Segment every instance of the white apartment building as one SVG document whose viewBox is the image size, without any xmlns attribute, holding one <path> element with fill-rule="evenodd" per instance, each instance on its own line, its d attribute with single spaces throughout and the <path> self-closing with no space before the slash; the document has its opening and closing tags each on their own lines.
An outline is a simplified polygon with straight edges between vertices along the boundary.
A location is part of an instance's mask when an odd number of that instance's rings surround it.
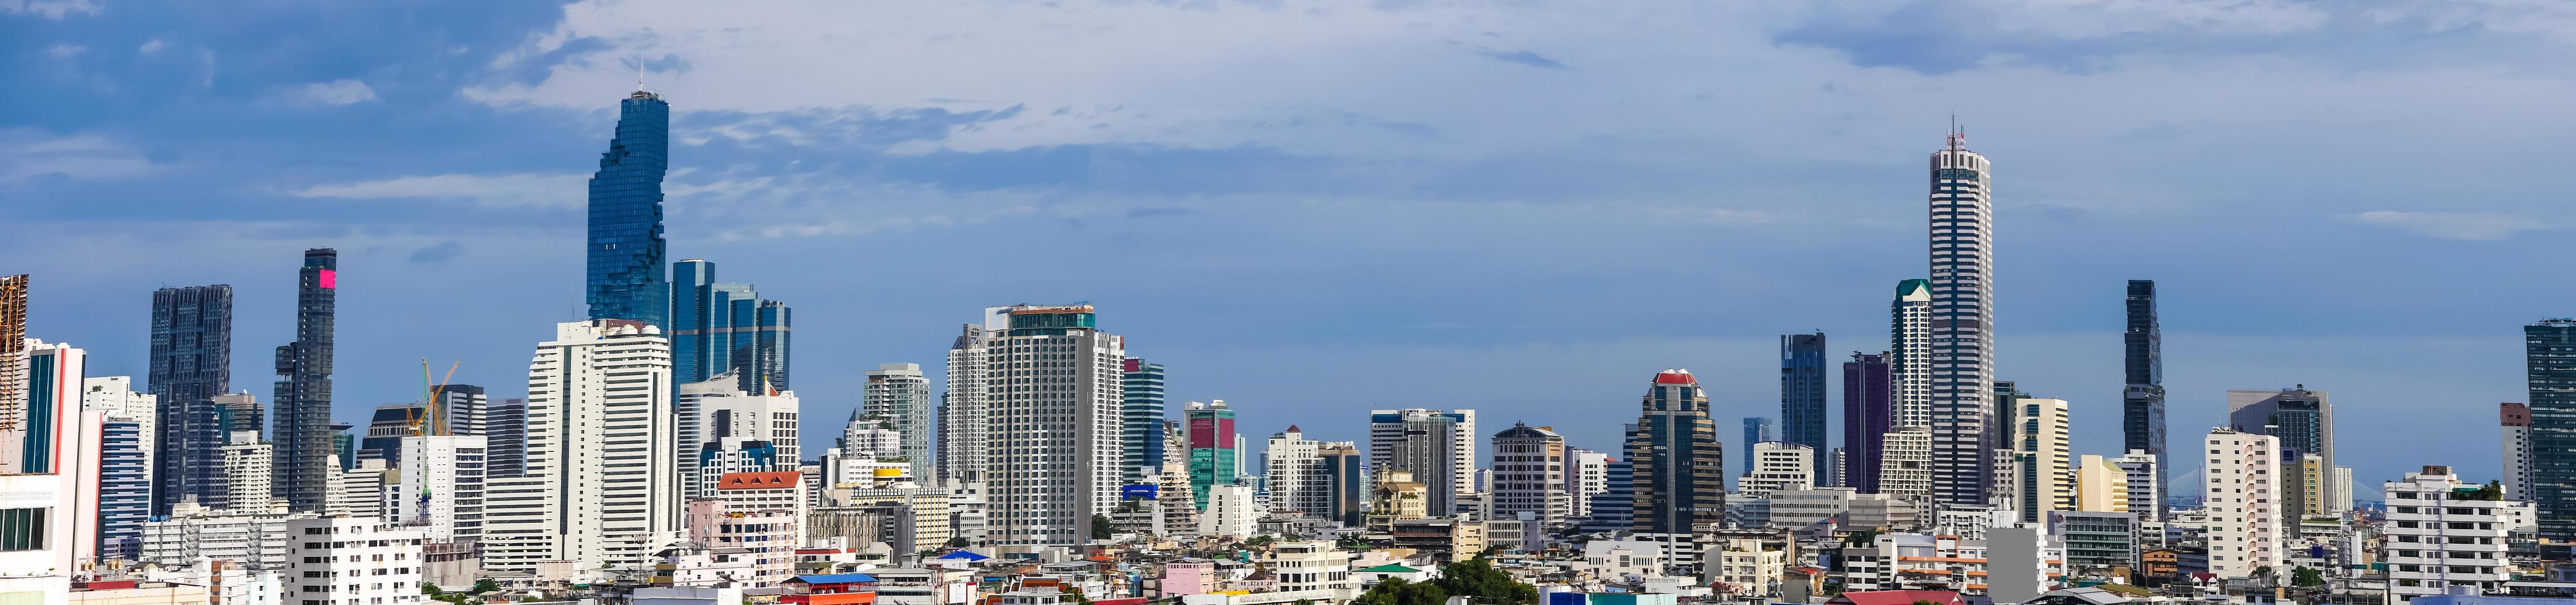
<svg viewBox="0 0 2576 605">
<path fill-rule="evenodd" d="M 1954 130 L 1946 139 L 1944 148 L 1930 155 L 1927 170 L 1930 182 L 1928 205 L 1929 373 L 1932 444 L 1932 493 L 1938 501 L 1955 504 L 1983 504 L 2002 494 L 1992 489 L 2001 469 L 1993 468 L 2000 456 L 1993 444 L 2002 431 L 1994 412 L 1994 239 L 1993 173 L 1988 159 L 1966 148 L 1964 134 Z"/>
<path fill-rule="evenodd" d="M 2275 436 L 2239 432 L 2224 428 L 2212 429 L 2205 441 L 2205 511 L 2209 516 L 2207 541 L 2209 572 L 2223 578 L 2249 577 L 2255 568 L 2283 569 L 2287 558 L 2283 520 L 2284 493 L 2279 441 Z"/>
<path fill-rule="evenodd" d="M 1732 538 L 1726 540 L 1715 550 L 1708 554 L 1708 560 L 1703 566 L 1703 579 L 1724 586 L 1712 586 L 1713 591 L 1734 597 L 1778 597 L 1787 571 L 1788 562 L 1787 551 L 1779 549 L 1766 549 L 1760 539 Z"/>
<path fill-rule="evenodd" d="M 1766 498 L 1775 491 L 1788 490 L 1807 490 L 1815 488 L 1814 450 L 1810 446 L 1780 441 L 1765 441 L 1753 445 L 1753 470 L 1739 479 L 1739 494 L 1744 498 Z"/>
<path fill-rule="evenodd" d="M 386 516 L 390 521 L 422 531 L 427 539 L 436 542 L 479 540 L 483 533 L 485 514 L 486 437 L 479 435 L 417 435 L 402 437 L 397 454 L 400 463 L 387 496 Z"/>
<path fill-rule="evenodd" d="M 140 437 L 144 469 L 156 469 L 158 399 L 153 394 L 133 391 L 133 378 L 129 376 L 86 377 L 82 382 L 82 406 L 84 410 L 101 412 L 110 417 L 136 422 Z"/>
<path fill-rule="evenodd" d="M 2130 512 L 2131 494 L 2128 484 L 2128 471 L 2098 455 L 2083 455 L 2079 459 L 2075 475 L 2076 504 L 2073 510 L 2095 512 Z"/>
<path fill-rule="evenodd" d="M 1871 546 L 1842 548 L 1847 591 L 1886 590 L 1947 590 L 1976 595 L 1988 594 L 1989 546 L 1986 540 L 1908 533 L 1880 534 Z M 2042 537 L 2026 548 L 2035 548 L 2041 573 L 2048 578 L 2062 578 L 2065 572 L 2063 544 Z M 2019 537 L 2029 539 L 2032 532 L 2044 536 L 2045 532 L 2023 528 Z"/>
<path fill-rule="evenodd" d="M 1306 439 L 1299 427 L 1292 425 L 1288 429 L 1270 437 L 1264 452 L 1262 470 L 1271 499 L 1270 510 L 1291 512 L 1308 517 L 1327 517 L 1333 512 L 1321 452 L 1323 442 Z"/>
<path fill-rule="evenodd" d="M 947 354 L 944 391 L 939 409 L 937 471 L 936 481 L 942 485 L 956 485 L 961 489 L 969 489 L 964 484 L 982 482 L 990 460 L 990 412 L 988 399 L 993 385 L 988 385 L 990 356 L 988 332 L 983 324 L 965 324 Z M 1166 448 L 1168 452 L 1186 448 Z"/>
<path fill-rule="evenodd" d="M 0 440 L 17 452 L 0 453 L 0 601 L 50 604 L 68 601 L 71 581 L 80 567 L 97 556 L 105 413 L 81 411 L 80 378 L 84 369 L 84 350 L 25 338 L 19 350 L 0 355 L 0 378 L 18 399 L 0 407 Z M 12 311 L 9 305 L 23 304 L 23 298 L 0 297 L 0 315 Z M 0 278 L 0 286 L 7 286 L 9 278 Z"/>
<path fill-rule="evenodd" d="M 485 569 L 532 572 L 543 562 L 568 563 L 571 569 L 597 569 L 604 565 L 647 566 L 656 552 L 681 540 L 679 486 L 671 442 L 676 440 L 672 404 L 670 344 L 657 328 L 626 319 L 559 323 L 556 338 L 538 346 L 529 372 L 525 476 L 489 481 L 486 494 Z"/>
<path fill-rule="evenodd" d="M 1254 504 L 1254 487 L 1243 485 L 1218 484 L 1210 486 L 1207 507 L 1199 516 L 1198 534 L 1204 536 L 1246 538 L 1253 537 L 1257 529 L 1257 523 L 1264 513 Z"/>
<path fill-rule="evenodd" d="M 1548 427 L 1534 427 L 1516 422 L 1514 426 L 1492 436 L 1494 453 L 1490 469 L 1493 486 L 1490 500 L 1493 518 L 1516 518 L 1517 513 L 1531 513 L 1542 527 L 1555 527 L 1571 518 L 1571 500 L 1567 490 L 1565 438 Z"/>
<path fill-rule="evenodd" d="M 2526 500 L 2532 499 L 2534 494 L 2533 453 L 2531 435 L 2531 409 L 2526 403 L 2506 402 L 2499 405 L 2501 433 L 2500 437 L 2503 477 L 2500 481 L 2508 497 Z"/>
<path fill-rule="evenodd" d="M 919 364 L 903 363 L 889 363 L 864 373 L 865 380 L 861 410 L 888 419 L 893 425 L 892 430 L 899 434 L 901 455 L 912 465 L 912 476 L 925 478 L 932 477 L 935 470 L 932 459 L 931 386 Z"/>
<path fill-rule="evenodd" d="M 680 493 L 690 498 L 711 496 L 714 478 L 728 473 L 793 471 L 802 458 L 798 439 L 800 404 L 794 392 L 743 393 L 738 390 L 739 378 L 729 372 L 705 381 L 680 385 L 673 409 L 677 417 L 674 459 L 678 461 Z"/>
<path fill-rule="evenodd" d="M 1359 591 L 1358 580 L 1350 576 L 1352 553 L 1337 548 L 1331 541 L 1296 541 L 1277 543 L 1257 561 L 1270 572 L 1277 583 L 1276 591 L 1283 593 L 1296 593 L 1319 602 L 1341 602 L 1356 597 Z"/>
<path fill-rule="evenodd" d="M 1027 554 L 1080 544 L 1090 537 L 1090 517 L 1109 514 L 1117 504 L 1123 443 L 1124 338 L 1097 330 L 1095 308 L 1082 304 L 1055 306 L 1014 305 L 987 309 L 985 392 L 991 453 L 985 478 L 990 499 L 987 538 L 1002 554 Z"/>
<path fill-rule="evenodd" d="M 2386 534 L 2379 555 L 2388 568 L 2388 588 L 2393 603 L 2406 603 L 2417 597 L 2443 594 L 2452 587 L 2470 587 L 2482 594 L 2500 594 L 2504 582 L 2512 580 L 2513 565 L 2508 559 L 2508 542 L 2513 528 L 2534 518 L 2533 503 L 2505 498 L 2487 499 L 2479 495 L 2479 485 L 2459 481 L 2447 466 L 2425 466 L 2421 472 L 2407 473 L 2402 481 L 2384 482 L 2386 522 L 2380 529 Z"/>
<path fill-rule="evenodd" d="M 2016 411 L 2010 437 L 2015 467 L 2013 486 L 2020 490 L 2014 495 L 2024 522 L 2037 522 L 2046 518 L 2045 512 L 2077 509 L 2074 469 L 2070 456 L 2071 450 L 2070 412 L 2066 400 L 2049 398 L 2015 398 Z"/>
<path fill-rule="evenodd" d="M 325 503 L 324 516 L 344 516 L 387 521 L 385 514 L 388 496 L 386 490 L 392 476 L 384 458 L 367 458 L 359 460 L 356 468 L 341 470 L 335 464 L 326 470 L 332 474 L 326 484 L 331 493 Z"/>
<path fill-rule="evenodd" d="M 691 501 L 688 506 L 687 521 L 689 539 L 702 549 L 720 551 L 740 548 L 753 575 L 736 579 L 752 586 L 772 586 L 795 575 L 795 549 L 803 544 L 806 511 L 802 475 L 795 472 L 749 472 L 722 475 L 712 486 L 712 496 Z"/>
<path fill-rule="evenodd" d="M 285 525 L 287 536 L 286 603 L 290 605 L 399 605 L 427 603 L 428 599 L 420 589 L 424 564 L 422 535 L 418 531 L 398 528 L 374 519 L 329 517 L 289 520 Z"/>
<path fill-rule="evenodd" d="M 1569 504 L 1569 517 L 1579 519 L 1592 517 L 1591 499 L 1608 491 L 1608 468 L 1611 460 L 1607 453 L 1568 447 L 1564 462 L 1564 474 Z"/>
<path fill-rule="evenodd" d="M 1448 416 L 1454 421 L 1454 430 L 1449 447 L 1455 464 L 1449 483 L 1457 494 L 1475 493 L 1477 463 L 1481 460 L 1477 450 L 1483 436 L 1476 429 L 1476 411 L 1471 409 L 1439 410 L 1407 408 L 1371 410 L 1369 469 L 1393 468 L 1396 444 L 1406 440 L 1407 422 L 1426 419 L 1431 416 Z M 1426 484 L 1435 483 L 1425 479 Z"/>
<path fill-rule="evenodd" d="M 251 513 L 230 509 L 210 509 L 183 502 L 173 507 L 171 517 L 145 522 L 141 562 L 168 568 L 187 567 L 202 559 L 226 560 L 255 570 L 276 570 L 285 568 L 288 536 L 287 521 L 314 518 L 310 513 L 257 512 Z"/>
<path fill-rule="evenodd" d="M 272 468 L 274 458 L 272 445 L 260 440 L 258 431 L 233 431 L 227 438 L 227 444 L 220 449 L 226 475 L 226 492 L 228 496 L 220 507 L 236 511 L 250 513 L 264 513 L 284 503 L 274 499 L 271 487 L 273 479 Z"/>
<path fill-rule="evenodd" d="M 2156 522 L 2164 520 L 2167 515 L 2166 504 L 2156 496 L 2165 492 L 2159 487 L 2163 480 L 2164 465 L 2154 455 L 2141 450 L 2131 450 L 2121 457 L 2110 462 L 2124 471 L 2124 482 L 2127 488 L 2129 501 L 2127 511 L 2136 514 L 2141 522 Z"/>
<path fill-rule="evenodd" d="M 1777 490 L 1768 495 L 1768 527 L 1778 529 L 1796 529 L 1841 516 L 1843 529 L 1885 528 L 1912 524 L 1916 517 L 1916 507 L 1913 501 L 1890 494 L 1859 494 L 1855 488 L 1837 487 L 1823 487 L 1805 490 Z"/>
</svg>

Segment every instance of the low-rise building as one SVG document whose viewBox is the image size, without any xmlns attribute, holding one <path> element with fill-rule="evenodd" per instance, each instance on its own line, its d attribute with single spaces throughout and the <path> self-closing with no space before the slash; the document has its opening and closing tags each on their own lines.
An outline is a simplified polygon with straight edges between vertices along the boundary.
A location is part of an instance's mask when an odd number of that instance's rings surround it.
<svg viewBox="0 0 2576 605">
<path fill-rule="evenodd" d="M 289 520 L 285 526 L 288 538 L 285 601 L 297 605 L 400 605 L 425 603 L 429 599 L 421 592 L 424 538 L 421 531 L 393 526 L 375 518 L 328 517 Z"/>
<path fill-rule="evenodd" d="M 1778 597 L 1788 566 L 1788 552 L 1781 548 L 1767 547 L 1762 540 L 1747 538 L 1726 539 L 1719 549 L 1705 555 L 1706 563 L 1702 566 L 1704 578 L 1712 583 L 1712 589 L 1726 595 L 1748 598 Z"/>
<path fill-rule="evenodd" d="M 2392 605 L 2444 594 L 2454 586 L 2485 592 L 2501 592 L 2502 583 L 2511 580 L 2512 566 L 2507 552 L 2510 533 L 2520 518 L 2531 517 L 2532 502 L 2505 500 L 2500 491 L 2460 482 L 2447 466 L 2425 466 L 2421 472 L 2407 473 L 2402 481 L 2384 482 L 2386 513 L 2381 559 L 2387 566 Z"/>
</svg>

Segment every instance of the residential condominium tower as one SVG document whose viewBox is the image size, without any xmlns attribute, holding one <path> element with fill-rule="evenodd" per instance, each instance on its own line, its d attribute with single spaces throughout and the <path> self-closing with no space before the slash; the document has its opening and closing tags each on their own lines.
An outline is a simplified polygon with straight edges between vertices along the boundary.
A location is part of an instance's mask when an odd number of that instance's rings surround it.
<svg viewBox="0 0 2576 605">
<path fill-rule="evenodd" d="M 1930 275 L 1929 399 L 1932 435 L 1932 490 L 1935 500 L 1955 504 L 1986 504 L 1995 474 L 1995 447 L 2002 441 L 1989 389 L 1994 379 L 1993 241 L 1992 172 L 1987 158 L 1966 149 L 1964 134 L 1953 128 L 1945 148 L 1932 154 L 1929 161 Z"/>
<path fill-rule="evenodd" d="M 2075 470 L 2071 460 L 2071 418 L 2068 402 L 2061 399 L 2041 398 L 2016 398 L 2011 435 L 2012 457 L 2015 465 L 2013 486 L 2019 490 L 2013 497 L 2024 522 L 2035 523 L 2045 520 L 2047 512 L 2078 510 Z"/>
<path fill-rule="evenodd" d="M 599 169 L 589 181 L 586 257 L 586 299 L 590 319 L 626 319 L 668 330 L 669 294 L 664 272 L 666 243 L 663 230 L 662 183 L 667 171 L 670 106 L 657 94 L 639 89 L 621 101 L 615 135 L 600 159 Z"/>
<path fill-rule="evenodd" d="M 1828 441 L 1828 363 L 1825 358 L 1826 338 L 1820 330 L 1813 334 L 1793 334 L 1780 336 L 1780 381 L 1781 421 L 1780 440 L 1807 446 L 1817 458 L 1810 461 L 1809 468 L 1820 470 L 1825 468 L 1826 459 L 1822 457 L 1830 448 Z"/>
<path fill-rule="evenodd" d="M 762 299 L 752 284 L 715 282 L 715 263 L 691 258 L 673 264 L 670 292 L 675 371 L 682 384 L 704 381 L 718 375 L 732 374 L 737 382 L 737 391 L 756 393 L 766 389 L 791 390 L 790 357 L 792 310 L 782 302 Z"/>
<path fill-rule="evenodd" d="M 1898 283 L 1891 306 L 1890 343 L 1888 362 L 1894 400 L 1891 427 L 1881 438 L 1878 492 L 1909 498 L 1928 498 L 1931 494 L 1932 425 L 1930 399 L 1930 338 L 1931 297 L 1928 280 L 1910 279 Z"/>
<path fill-rule="evenodd" d="M 1532 513 L 1542 526 L 1553 527 L 1573 517 L 1567 475 L 1565 438 L 1547 427 L 1532 427 L 1516 421 L 1515 426 L 1492 435 L 1494 488 L 1491 501 L 1494 518 L 1513 519 L 1520 513 Z"/>
<path fill-rule="evenodd" d="M 2126 327 L 2123 338 L 2125 384 L 2123 394 L 2124 450 L 2143 452 L 2160 460 L 2166 457 L 2167 441 L 2165 391 L 2162 382 L 2160 323 L 2158 317 L 2155 282 L 2151 280 L 2127 280 L 2125 301 Z M 2154 495 L 2159 502 L 2165 495 L 2160 492 Z M 2163 488 L 2165 483 L 2160 481 L 2156 487 Z"/>
<path fill-rule="evenodd" d="M 1743 425 L 1741 465 L 1737 475 L 1745 475 L 1752 473 L 1754 460 L 1753 449 L 1754 444 L 1777 440 L 1772 419 L 1768 417 L 1746 417 L 1741 420 Z"/>
<path fill-rule="evenodd" d="M 2525 326 L 2528 398 L 2531 415 L 2530 428 L 2532 489 L 2526 498 L 2536 503 L 2540 537 L 2558 540 L 2576 540 L 2576 319 L 2547 319 Z"/>
<path fill-rule="evenodd" d="M 1118 500 L 1122 432 L 1124 339 L 1097 329 L 1095 308 L 1087 304 L 1067 305 L 1018 305 L 987 309 L 987 391 L 992 457 L 986 481 L 995 497 L 988 512 L 988 538 L 1002 554 L 1028 554 L 1081 544 L 1089 538 L 1092 515 L 1108 515 Z"/>
<path fill-rule="evenodd" d="M 1476 431 L 1476 411 L 1471 409 L 1437 410 L 1406 408 L 1391 410 L 1371 410 L 1370 448 L 1372 469 L 1388 469 L 1391 447 L 1405 438 L 1408 423 L 1422 421 L 1424 416 L 1436 415 L 1450 417 L 1453 430 L 1447 449 L 1453 460 L 1447 484 L 1436 483 L 1436 478 L 1427 477 L 1437 469 L 1409 468 L 1416 473 L 1415 480 L 1430 485 L 1446 485 L 1459 494 L 1472 493 L 1476 468 L 1480 459 L 1476 453 L 1483 436 Z"/>
<path fill-rule="evenodd" d="M 294 342 L 276 348 L 275 369 L 278 377 L 271 402 L 271 428 L 268 437 L 274 449 L 272 493 L 296 512 L 321 512 L 328 506 L 330 478 L 341 471 L 335 450 L 331 414 L 337 259 L 336 249 L 325 248 L 306 249 L 299 272 Z"/>
<path fill-rule="evenodd" d="M 932 464 L 931 386 L 918 364 L 904 363 L 888 363 L 866 372 L 861 409 L 889 420 L 899 435 L 901 453 L 909 463 L 913 478 L 930 477 L 935 470 Z"/>
<path fill-rule="evenodd" d="M 1641 419 L 1627 433 L 1624 461 L 1631 465 L 1633 506 L 1632 529 L 1640 533 L 1689 536 L 1697 525 L 1723 522 L 1726 509 L 1722 444 L 1718 441 L 1705 392 L 1692 374 L 1685 369 L 1670 369 L 1657 373 L 1642 401 Z"/>
<path fill-rule="evenodd" d="M 2531 432 L 2531 408 L 2526 404 L 2515 402 L 2503 402 L 2499 407 L 2501 432 L 2500 439 L 2503 475 L 2501 481 L 2507 497 L 2530 501 L 2533 491 Z"/>
<path fill-rule="evenodd" d="M 577 569 L 642 565 L 659 561 L 656 553 L 681 538 L 681 505 L 674 446 L 677 440 L 668 342 L 656 327 L 633 320 L 594 320 L 559 324 L 555 338 L 539 345 L 530 364 L 524 475 L 487 481 L 484 567 L 491 570 L 535 571 L 541 562 L 569 561 Z"/>
<path fill-rule="evenodd" d="M 2215 428 L 2206 436 L 2204 465 L 2204 512 L 2208 519 L 2208 571 L 2222 578 L 2245 578 L 2262 568 L 2281 569 L 2288 561 L 2282 510 L 2285 500 L 2280 439 L 2270 435 Z"/>
<path fill-rule="evenodd" d="M 939 452 L 935 458 L 940 482 L 947 484 L 982 482 L 990 456 L 991 419 L 987 401 L 989 397 L 988 338 L 985 326 L 980 324 L 965 324 L 947 353 L 944 390 L 941 396 L 938 446 Z"/>
<path fill-rule="evenodd" d="M 226 441 L 225 413 L 211 399 L 228 392 L 232 322 L 232 288 L 218 285 L 157 289 L 152 295 L 148 372 L 144 389 L 159 402 L 153 429 L 152 515 L 167 516 L 175 503 L 192 500 L 209 507 L 225 499 L 222 450 Z M 251 430 L 259 430 L 263 422 L 257 419 L 238 419 Z"/>
<path fill-rule="evenodd" d="M 2240 432 L 2267 434 L 2279 437 L 2285 462 L 2296 462 L 2302 454 L 2320 455 L 2321 467 L 2329 469 L 2336 465 L 2332 407 L 2325 391 L 2311 391 L 2300 385 L 2291 389 L 2269 390 L 2228 390 L 2229 427 Z"/>
</svg>

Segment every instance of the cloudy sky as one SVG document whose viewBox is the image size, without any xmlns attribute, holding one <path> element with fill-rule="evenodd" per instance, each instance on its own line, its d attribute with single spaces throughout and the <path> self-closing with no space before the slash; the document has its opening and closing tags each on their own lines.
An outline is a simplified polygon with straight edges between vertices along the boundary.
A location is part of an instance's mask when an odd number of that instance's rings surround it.
<svg viewBox="0 0 2576 605">
<path fill-rule="evenodd" d="M 1893 284 L 1925 273 L 1924 161 L 1954 116 L 1997 168 L 1999 377 L 2074 403 L 2078 453 L 2116 452 L 2122 282 L 2160 281 L 2176 444 L 2221 421 L 2225 389 L 2306 386 L 2332 393 L 2346 461 L 2365 485 L 2429 463 L 2495 476 L 2495 402 L 2524 400 L 2518 327 L 2537 318 L 2576 315 L 2576 283 L 2564 278 L 2576 119 L 2576 9 L 2554 1 L 2007 0 L 1860 2 L 1071 2 L 287 4 L 140 6 L 114 0 L 0 0 L 0 273 L 34 273 L 32 335 L 89 347 L 95 375 L 143 373 L 150 289 L 229 282 L 238 289 L 235 386 L 268 397 L 267 350 L 290 339 L 293 273 L 302 247 L 342 249 L 338 404 L 344 421 L 420 392 L 419 360 L 463 364 L 456 380 L 521 393 L 530 347 L 580 312 L 583 183 L 611 133 L 616 103 L 641 80 L 675 107 L 667 215 L 672 258 L 701 258 L 797 308 L 796 375 L 817 447 L 857 400 L 858 371 L 891 361 L 936 365 L 955 330 L 989 304 L 1093 301 L 1135 354 L 1169 366 L 1173 400 L 1229 399 L 1255 440 L 1295 422 L 1319 438 L 1360 440 L 1370 407 L 1478 408 L 1492 431 L 1517 420 L 1560 428 L 1578 447 L 1611 450 L 1655 370 L 1686 366 L 1704 378 L 1730 445 L 1739 416 L 1777 415 L 1776 335 L 1823 329 L 1834 352 L 1883 350 Z"/>
</svg>

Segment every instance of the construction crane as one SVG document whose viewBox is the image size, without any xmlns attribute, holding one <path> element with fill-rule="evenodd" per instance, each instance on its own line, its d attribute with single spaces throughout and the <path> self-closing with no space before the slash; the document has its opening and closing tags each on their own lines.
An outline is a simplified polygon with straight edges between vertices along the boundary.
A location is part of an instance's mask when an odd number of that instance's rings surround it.
<svg viewBox="0 0 2576 605">
<path fill-rule="evenodd" d="M 435 381 L 431 380 L 431 367 L 425 357 L 421 361 L 424 383 L 424 404 L 415 410 L 409 419 L 407 428 L 410 435 L 449 435 L 451 428 L 439 397 L 439 389 L 447 385 L 461 364 L 461 360 L 453 364 L 445 377 Z"/>
</svg>

